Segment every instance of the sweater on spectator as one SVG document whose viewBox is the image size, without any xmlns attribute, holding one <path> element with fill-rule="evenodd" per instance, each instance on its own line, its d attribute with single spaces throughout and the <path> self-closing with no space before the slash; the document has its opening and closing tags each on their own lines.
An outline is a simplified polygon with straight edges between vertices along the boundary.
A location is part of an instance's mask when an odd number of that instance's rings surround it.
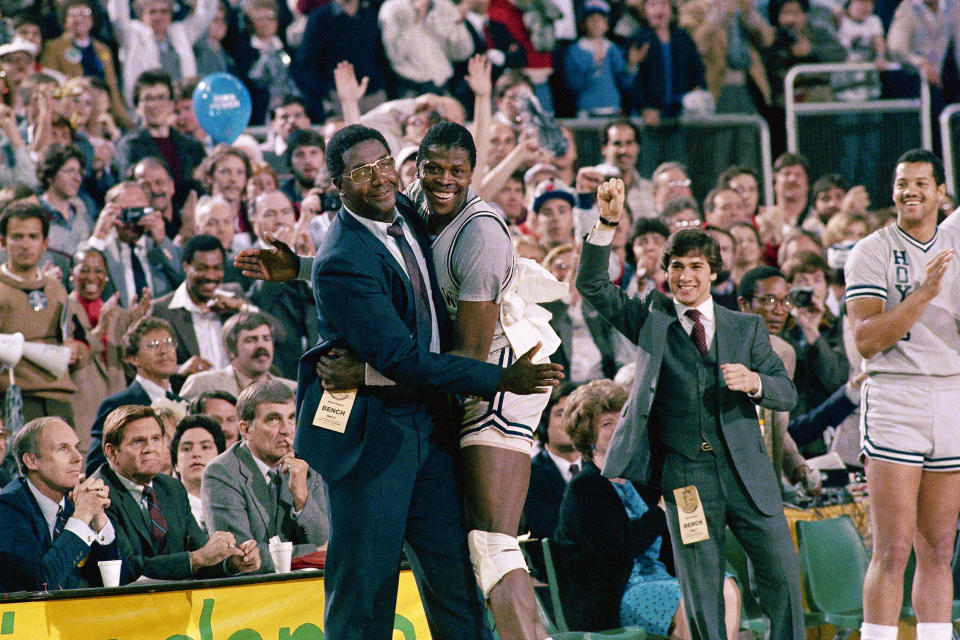
<svg viewBox="0 0 960 640">
<path fill-rule="evenodd" d="M 572 91 L 577 94 L 577 111 L 582 112 L 616 114 L 621 111 L 621 91 L 628 89 L 635 75 L 627 69 L 623 53 L 619 46 L 605 38 L 598 42 L 605 47 L 605 54 L 601 62 L 597 63 L 591 50 L 594 43 L 585 38 L 581 38 L 568 49 L 565 63 L 566 79 Z"/>
<path fill-rule="evenodd" d="M 696 87 L 706 88 L 704 65 L 694 42 L 685 30 L 675 25 L 670 25 L 670 41 L 664 44 L 649 27 L 643 27 L 634 35 L 633 42 L 638 47 L 649 45 L 648 54 L 638 67 L 636 76 L 630 91 L 630 110 L 638 113 L 647 108 L 658 109 L 663 117 L 678 117 L 682 110 L 682 96 Z"/>
<path fill-rule="evenodd" d="M 30 281 L 19 281 L 11 276 L 5 268 L 0 271 L 0 334 L 22 333 L 26 341 L 59 345 L 63 342 L 61 334 L 61 320 L 67 301 L 67 292 L 59 281 L 43 277 Z M 68 373 L 56 377 L 37 365 L 22 358 L 14 370 L 16 383 L 24 394 L 68 403 L 77 390 Z M 9 376 L 3 374 L 0 378 L 0 390 L 6 391 L 9 384 Z"/>
</svg>

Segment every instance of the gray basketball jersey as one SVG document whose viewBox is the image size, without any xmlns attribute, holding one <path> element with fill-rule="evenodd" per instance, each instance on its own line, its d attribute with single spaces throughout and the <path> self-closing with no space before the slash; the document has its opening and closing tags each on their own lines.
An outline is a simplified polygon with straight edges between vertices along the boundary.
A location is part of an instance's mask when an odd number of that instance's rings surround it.
<svg viewBox="0 0 960 640">
<path fill-rule="evenodd" d="M 941 226 L 929 242 L 923 244 L 911 237 L 896 225 L 892 224 L 875 232 L 855 245 L 845 265 L 846 301 L 869 297 L 884 300 L 884 311 L 895 308 L 923 282 L 927 263 L 941 250 L 953 248 L 960 254 L 960 230 Z M 863 362 L 867 374 L 893 374 L 951 376 L 960 374 L 960 324 L 957 317 L 960 304 L 960 256 L 955 254 L 943 278 L 941 292 L 929 305 L 907 334 L 891 347 Z"/>
<path fill-rule="evenodd" d="M 499 304 L 517 276 L 517 257 L 505 221 L 470 189 L 464 207 L 446 227 L 433 239 L 431 244 L 437 281 L 450 317 L 455 320 L 460 299 L 468 300 L 479 294 L 477 301 L 494 301 Z M 425 221 L 428 217 L 429 206 L 417 180 L 405 192 L 415 204 L 418 212 Z M 491 356 L 509 344 L 499 318 L 491 346 Z M 483 234 L 476 234 L 477 224 L 484 224 Z"/>
</svg>

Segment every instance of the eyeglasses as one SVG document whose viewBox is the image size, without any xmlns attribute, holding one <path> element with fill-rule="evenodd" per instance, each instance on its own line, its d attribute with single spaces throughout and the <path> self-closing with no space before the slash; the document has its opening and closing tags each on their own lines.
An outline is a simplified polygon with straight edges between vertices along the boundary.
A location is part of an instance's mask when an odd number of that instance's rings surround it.
<svg viewBox="0 0 960 640">
<path fill-rule="evenodd" d="M 697 228 L 702 225 L 702 221 L 698 219 L 691 220 L 675 220 L 671 222 L 671 226 L 677 229 L 688 228 Z"/>
<path fill-rule="evenodd" d="M 677 188 L 678 187 L 688 187 L 692 184 L 690 179 L 684 179 L 682 180 L 676 180 L 667 182 L 666 185 L 669 187 Z"/>
<path fill-rule="evenodd" d="M 395 162 L 392 156 L 387 156 L 374 162 L 357 167 L 352 170 L 349 175 L 344 175 L 357 185 L 362 185 L 368 183 L 373 180 L 375 171 L 389 175 L 396 175 L 396 171 Z"/>
<path fill-rule="evenodd" d="M 140 344 L 149 351 L 159 351 L 170 348 L 175 349 L 177 346 L 177 341 L 169 337 L 168 338 L 144 341 Z"/>
<path fill-rule="evenodd" d="M 68 10 L 67 15 L 70 16 L 84 16 L 89 17 L 93 15 L 93 13 L 91 9 L 87 7 L 75 7 Z"/>
<path fill-rule="evenodd" d="M 781 298 L 771 295 L 764 296 L 755 296 L 753 299 L 758 302 L 763 309 L 767 311 L 774 311 L 778 304 L 782 305 L 784 310 L 788 312 L 792 310 L 796 305 L 792 299 L 788 298 Z"/>
</svg>

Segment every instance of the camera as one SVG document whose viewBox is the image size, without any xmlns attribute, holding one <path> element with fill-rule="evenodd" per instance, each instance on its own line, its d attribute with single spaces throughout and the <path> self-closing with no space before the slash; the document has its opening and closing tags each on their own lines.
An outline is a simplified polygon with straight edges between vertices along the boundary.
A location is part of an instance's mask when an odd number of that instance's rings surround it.
<svg viewBox="0 0 960 640">
<path fill-rule="evenodd" d="M 143 217 L 154 212 L 153 207 L 130 207 L 121 209 L 120 216 L 120 220 L 122 223 L 127 225 L 138 224 Z"/>
<path fill-rule="evenodd" d="M 321 211 L 337 211 L 341 208 L 342 202 L 339 193 L 335 191 L 331 191 L 320 194 Z"/>
<path fill-rule="evenodd" d="M 798 287 L 790 290 L 790 298 L 798 308 L 808 308 L 813 306 L 813 289 L 806 287 Z"/>
</svg>

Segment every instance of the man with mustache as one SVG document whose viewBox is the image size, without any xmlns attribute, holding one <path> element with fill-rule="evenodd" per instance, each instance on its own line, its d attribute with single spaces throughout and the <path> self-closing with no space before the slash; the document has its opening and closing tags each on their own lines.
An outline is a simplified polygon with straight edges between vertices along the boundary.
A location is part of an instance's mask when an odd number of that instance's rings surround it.
<svg viewBox="0 0 960 640">
<path fill-rule="evenodd" d="M 283 382 L 273 380 L 255 383 L 244 390 L 237 401 L 243 440 L 212 460 L 204 470 L 202 484 L 204 521 L 214 530 L 231 532 L 237 539 L 254 539 L 260 549 L 261 572 L 270 572 L 275 569 L 268 549 L 270 537 L 277 536 L 294 544 L 293 557 L 300 556 L 325 547 L 329 532 L 329 521 L 322 479 L 305 461 L 296 457 L 292 447 L 296 426 L 296 406 L 293 391 Z"/>
<path fill-rule="evenodd" d="M 224 346 L 230 358 L 230 364 L 221 369 L 193 374 L 185 382 L 180 392 L 183 397 L 191 399 L 203 392 L 217 389 L 226 391 L 235 396 L 252 384 L 263 381 L 278 380 L 292 389 L 296 389 L 296 382 L 292 380 L 273 376 L 269 371 L 273 361 L 274 353 L 273 320 L 265 314 L 256 312 L 248 313 L 241 312 L 228 319 L 224 325 L 222 335 Z"/>
</svg>

